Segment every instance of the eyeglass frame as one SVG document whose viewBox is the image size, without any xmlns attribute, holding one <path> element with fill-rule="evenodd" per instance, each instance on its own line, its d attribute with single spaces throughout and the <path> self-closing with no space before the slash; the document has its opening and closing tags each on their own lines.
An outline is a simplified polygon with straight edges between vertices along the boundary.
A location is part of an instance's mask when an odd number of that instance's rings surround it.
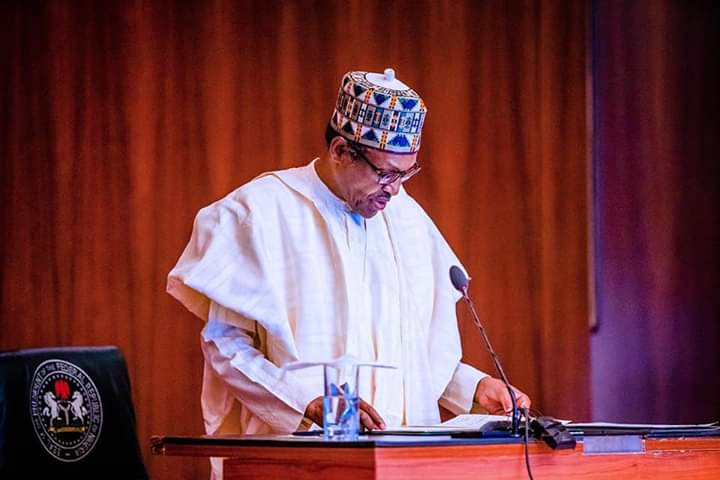
<svg viewBox="0 0 720 480">
<path fill-rule="evenodd" d="M 360 145 L 354 142 L 348 141 L 348 151 L 352 157 L 358 157 L 370 166 L 377 176 L 377 183 L 382 186 L 386 186 L 391 185 L 399 180 L 402 185 L 404 183 L 420 171 L 421 167 L 417 161 L 416 161 L 414 165 L 404 172 L 396 171 L 389 172 L 381 169 L 371 162 L 369 158 L 363 153 Z"/>
</svg>

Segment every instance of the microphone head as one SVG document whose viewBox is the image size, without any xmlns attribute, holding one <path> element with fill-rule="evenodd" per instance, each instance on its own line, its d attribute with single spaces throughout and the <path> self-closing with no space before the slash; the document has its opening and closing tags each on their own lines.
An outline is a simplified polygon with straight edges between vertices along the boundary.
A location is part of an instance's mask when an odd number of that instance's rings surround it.
<svg viewBox="0 0 720 480">
<path fill-rule="evenodd" d="M 462 270 L 458 266 L 454 265 L 450 269 L 449 273 L 451 281 L 454 287 L 455 288 L 462 293 L 467 289 L 468 285 L 468 279 Z"/>
</svg>

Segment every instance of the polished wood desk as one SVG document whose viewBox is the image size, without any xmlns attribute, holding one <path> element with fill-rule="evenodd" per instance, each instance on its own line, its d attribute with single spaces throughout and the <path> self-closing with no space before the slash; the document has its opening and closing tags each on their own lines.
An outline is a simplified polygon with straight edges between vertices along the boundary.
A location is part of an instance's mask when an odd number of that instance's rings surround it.
<svg viewBox="0 0 720 480">
<path fill-rule="evenodd" d="M 152 437 L 153 454 L 187 456 L 224 457 L 224 479 L 361 480 L 403 479 L 424 480 L 447 479 L 527 479 L 523 445 L 518 439 L 458 439 L 447 437 L 409 437 L 369 436 L 355 442 L 324 442 L 318 438 L 283 436 L 247 436 L 243 437 Z M 689 480 L 720 479 L 720 437 L 685 437 L 651 438 L 633 434 L 580 438 L 575 449 L 554 451 L 541 442 L 530 440 L 529 447 L 530 462 L 535 479 L 577 478 L 590 479 L 685 479 Z"/>
</svg>

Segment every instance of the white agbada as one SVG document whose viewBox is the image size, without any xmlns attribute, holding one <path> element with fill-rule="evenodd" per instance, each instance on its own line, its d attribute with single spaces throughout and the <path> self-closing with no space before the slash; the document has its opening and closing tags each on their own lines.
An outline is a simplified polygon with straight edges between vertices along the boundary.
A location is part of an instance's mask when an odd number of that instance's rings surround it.
<svg viewBox="0 0 720 480">
<path fill-rule="evenodd" d="M 486 374 L 460 362 L 461 350 L 454 303 L 459 299 L 448 278 L 449 267 L 459 262 L 427 214 L 402 188 L 382 212 L 368 220 L 354 213 L 319 180 L 313 162 L 308 166 L 263 174 L 198 213 L 190 242 L 168 278 L 168 291 L 207 324 L 203 332 L 203 350 L 206 362 L 202 396 L 203 412 L 207 434 L 289 432 L 299 429 L 307 403 L 323 393 L 321 367 L 283 373 L 280 367 L 288 362 L 326 360 L 348 353 L 359 358 L 398 366 L 399 370 L 363 369 L 359 395 L 374 406 L 389 426 L 436 424 L 439 420 L 438 401 L 455 414 L 469 412 L 476 385 Z"/>
</svg>

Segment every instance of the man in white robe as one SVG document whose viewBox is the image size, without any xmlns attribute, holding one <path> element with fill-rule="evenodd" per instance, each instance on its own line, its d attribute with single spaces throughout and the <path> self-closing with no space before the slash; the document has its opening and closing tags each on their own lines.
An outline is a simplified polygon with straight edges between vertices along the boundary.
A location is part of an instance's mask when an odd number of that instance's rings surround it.
<svg viewBox="0 0 720 480">
<path fill-rule="evenodd" d="M 328 360 L 349 353 L 360 359 L 398 366 L 398 370 L 362 369 L 360 378 L 361 424 L 369 430 L 401 425 L 427 425 L 439 422 L 439 404 L 456 414 L 469 412 L 474 401 L 493 414 L 510 411 L 511 403 L 505 384 L 460 361 L 461 351 L 455 308 L 459 296 L 449 281 L 449 268 L 460 263 L 432 221 L 401 185 L 419 170 L 417 152 L 426 108 L 416 93 L 386 70 L 385 75 L 351 71 L 344 78 L 327 133 L 328 151 L 304 167 L 263 174 L 198 213 L 189 244 L 168 277 L 168 291 L 206 323 L 202 333 L 202 349 L 205 360 L 202 406 L 207 434 L 287 433 L 322 423 L 322 367 L 290 372 L 281 367 L 290 362 Z M 530 406 L 528 396 L 517 390 L 517 404 L 522 407 Z M 221 474 L 219 461 L 213 463 L 213 475 Z"/>
</svg>

